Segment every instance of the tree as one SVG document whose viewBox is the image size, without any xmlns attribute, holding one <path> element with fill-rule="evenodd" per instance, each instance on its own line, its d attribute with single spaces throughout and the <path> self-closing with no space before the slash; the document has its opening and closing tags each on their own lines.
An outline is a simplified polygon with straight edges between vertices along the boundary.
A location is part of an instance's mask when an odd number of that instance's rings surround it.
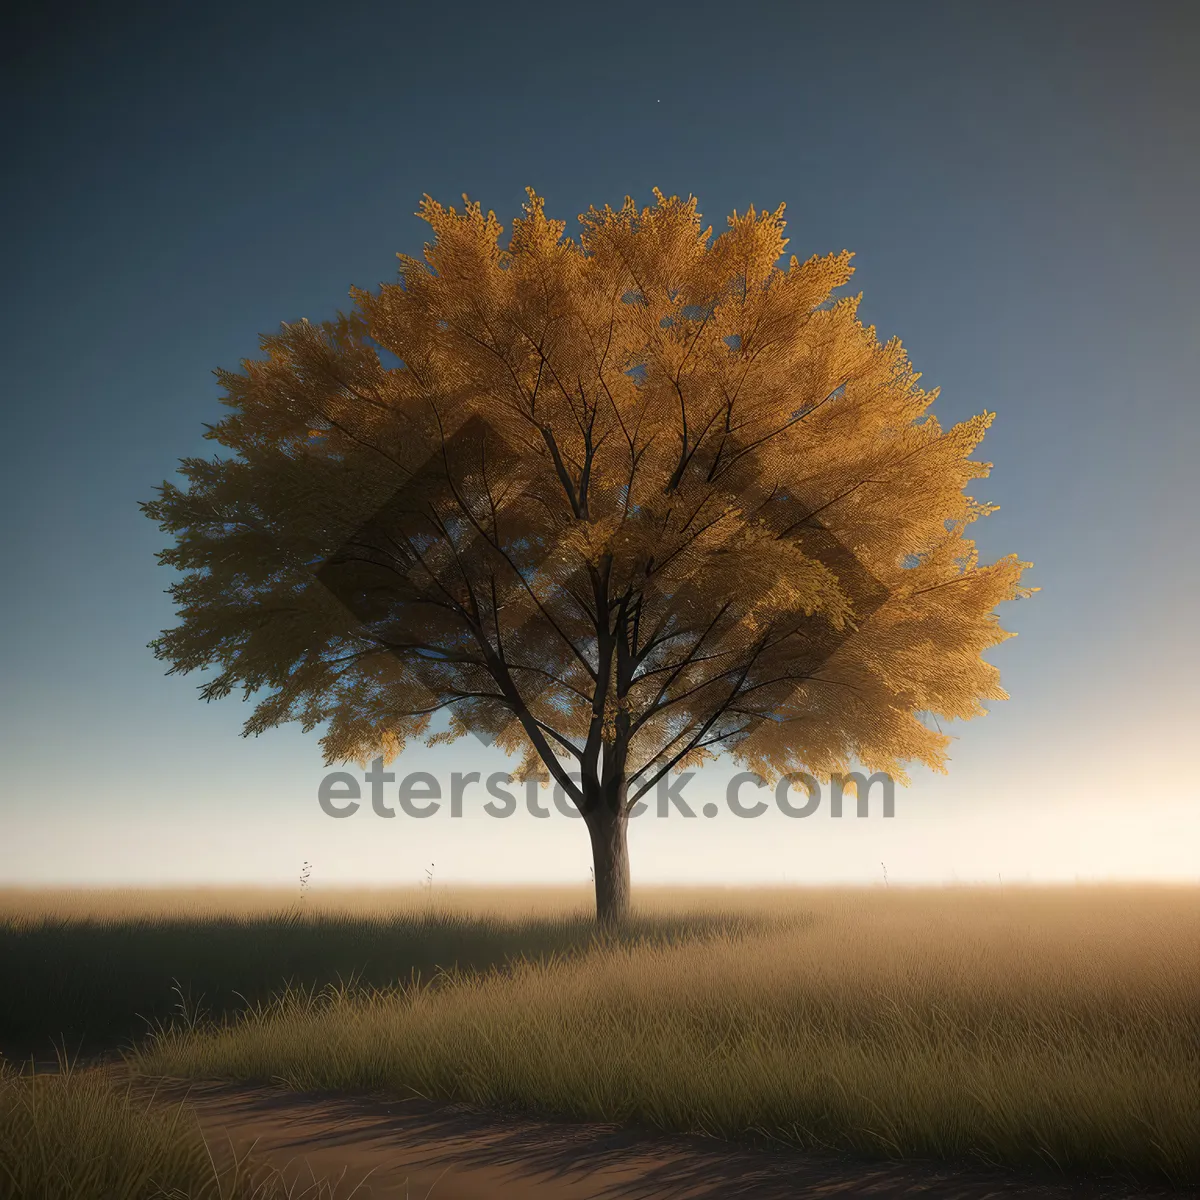
<svg viewBox="0 0 1200 1200">
<path fill-rule="evenodd" d="M 849 252 L 779 265 L 785 246 L 783 212 L 733 214 L 721 237 L 702 227 L 693 198 L 587 211 L 573 241 L 532 192 L 505 248 L 495 215 L 468 201 L 461 212 L 425 198 L 421 213 L 435 234 L 421 261 L 401 255 L 400 281 L 373 293 L 353 288 L 354 311 L 317 326 L 302 320 L 260 340 L 267 357 L 218 374 L 231 413 L 206 433 L 229 454 L 181 461 L 185 489 L 166 481 L 144 509 L 175 541 L 159 558 L 184 574 L 171 589 L 182 621 L 151 645 L 173 672 L 215 668 L 200 694 L 258 696 L 246 735 L 294 720 L 323 734 L 326 763 L 396 756 L 412 738 L 436 742 L 474 732 L 522 756 L 521 777 L 548 772 L 582 811 L 592 844 L 598 918 L 618 922 L 629 908 L 628 811 L 667 775 L 723 752 L 767 779 L 802 770 L 824 780 L 857 764 L 903 781 L 906 761 L 943 770 L 948 739 L 927 720 L 972 718 L 1005 693 L 982 653 L 1008 636 L 993 613 L 997 603 L 1028 594 L 1016 556 L 981 566 L 965 528 L 992 509 L 963 491 L 991 465 L 970 460 L 993 414 L 942 429 L 898 339 L 883 344 L 856 317 L 858 298 L 831 298 L 852 276 Z"/>
</svg>

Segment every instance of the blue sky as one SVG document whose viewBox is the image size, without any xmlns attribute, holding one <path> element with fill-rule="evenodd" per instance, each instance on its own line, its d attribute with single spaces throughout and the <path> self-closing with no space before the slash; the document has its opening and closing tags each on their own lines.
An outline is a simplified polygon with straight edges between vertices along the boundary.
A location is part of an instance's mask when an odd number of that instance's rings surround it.
<svg viewBox="0 0 1200 1200">
<path fill-rule="evenodd" d="M 510 6 L 250 5 L 247 13 L 165 11 L 157 6 L 26 15 L 5 55 L 7 144 L 3 524 L 5 574 L 0 627 L 0 881 L 293 881 L 307 858 L 314 880 L 416 882 L 430 860 L 450 879 L 587 879 L 587 838 L 565 820 L 328 820 L 315 804 L 322 768 L 315 740 L 288 729 L 243 742 L 240 703 L 200 704 L 193 678 L 167 678 L 144 646 L 172 620 L 159 532 L 137 510 L 182 455 L 212 452 L 199 435 L 221 413 L 213 368 L 235 368 L 280 321 L 331 316 L 350 288 L 393 280 L 396 252 L 419 253 L 427 228 L 413 215 L 423 193 L 454 204 L 465 191 L 509 224 L 529 184 L 568 222 L 590 205 L 690 192 L 718 231 L 730 210 L 787 204 L 792 253 L 854 250 L 864 319 L 904 341 L 946 424 L 986 408 L 999 413 L 982 451 L 996 468 L 975 492 L 1002 507 L 977 529 L 984 558 L 1018 551 L 1042 592 L 1002 613 L 1020 636 L 993 652 L 1012 699 L 959 730 L 949 777 L 918 776 L 890 820 L 652 821 L 632 831 L 634 879 L 875 879 L 884 860 L 893 879 L 1200 877 L 1200 794 L 1188 755 L 1197 714 L 1196 543 L 1191 475 L 1198 460 L 1200 105 L 1200 14 L 1193 4 L 700 5 L 641 9 L 634 24 L 603 8 L 562 9 L 544 20 Z M 469 744 L 407 754 L 403 770 L 502 769 L 504 763 Z M 719 795 L 728 770 L 702 782 Z"/>
</svg>

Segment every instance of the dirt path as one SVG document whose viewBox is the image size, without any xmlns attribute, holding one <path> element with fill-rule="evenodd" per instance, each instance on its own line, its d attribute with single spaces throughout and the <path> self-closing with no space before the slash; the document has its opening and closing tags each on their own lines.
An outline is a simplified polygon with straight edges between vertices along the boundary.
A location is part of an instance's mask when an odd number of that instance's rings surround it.
<svg viewBox="0 0 1200 1200">
<path fill-rule="evenodd" d="M 857 1163 L 794 1152 L 745 1149 L 697 1137 L 675 1137 L 633 1132 L 610 1126 L 480 1115 L 456 1106 L 297 1093 L 238 1085 L 158 1083 L 160 1098 L 191 1102 L 210 1143 L 245 1150 L 255 1143 L 255 1156 L 303 1179 L 343 1176 L 340 1198 L 366 1177 L 355 1200 L 782 1200 L 800 1197 L 921 1197 L 931 1200 L 1120 1198 L 1181 1196 L 1185 1193 L 1089 1182 L 1073 1184 L 981 1169 L 959 1169 L 919 1163 Z"/>
</svg>

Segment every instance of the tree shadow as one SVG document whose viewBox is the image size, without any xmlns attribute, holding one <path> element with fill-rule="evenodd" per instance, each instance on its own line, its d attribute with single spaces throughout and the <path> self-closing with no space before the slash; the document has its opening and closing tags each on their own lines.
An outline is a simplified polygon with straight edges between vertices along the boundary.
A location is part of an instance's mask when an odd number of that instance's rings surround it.
<svg viewBox="0 0 1200 1200">
<path fill-rule="evenodd" d="M 308 991 L 350 982 L 372 989 L 424 982 L 443 971 L 480 972 L 501 969 L 520 960 L 566 958 L 583 953 L 603 940 L 589 914 L 508 918 L 430 911 L 388 915 L 331 913 L 109 919 L 50 919 L 19 924 L 0 922 L 0 961 L 16 986 L 0 988 L 0 1053 L 15 1061 L 33 1056 L 52 1067 L 62 1048 L 81 1061 L 111 1055 L 133 1044 L 152 1028 L 201 1018 L 221 1020 L 269 1000 L 287 986 Z M 671 914 L 637 913 L 615 941 L 668 945 L 701 938 L 750 935 L 777 920 L 768 915 L 703 912 Z M 786 918 L 792 929 L 812 920 L 799 914 Z"/>
</svg>

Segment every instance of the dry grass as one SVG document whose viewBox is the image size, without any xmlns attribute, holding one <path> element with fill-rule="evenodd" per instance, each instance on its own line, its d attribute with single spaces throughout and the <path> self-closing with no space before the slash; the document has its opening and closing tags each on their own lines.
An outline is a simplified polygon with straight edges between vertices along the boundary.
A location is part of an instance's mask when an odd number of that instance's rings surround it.
<svg viewBox="0 0 1200 1200">
<path fill-rule="evenodd" d="M 336 1200 L 340 1193 L 349 1200 L 355 1190 L 339 1187 L 339 1181 L 303 1179 L 234 1153 L 230 1147 L 209 1147 L 190 1108 L 182 1104 L 163 1104 L 140 1098 L 103 1070 L 75 1071 L 63 1066 L 57 1073 L 19 1073 L 0 1064 L 0 1195 L 18 1200 Z"/>
<path fill-rule="evenodd" d="M 352 978 L 369 987 L 431 977 L 443 969 L 481 971 L 521 958 L 576 954 L 590 946 L 595 920 L 571 897 L 531 894 L 524 898 L 495 893 L 443 898 L 411 891 L 363 897 L 344 895 L 296 903 L 294 895 L 275 893 L 131 893 L 19 894 L 0 914 L 0 961 L 22 987 L 0 989 L 0 1055 L 46 1060 L 60 1047 L 82 1057 L 98 1056 L 129 1045 L 159 1023 L 201 1011 L 220 1018 L 276 995 L 285 984 L 309 989 Z M 696 933 L 698 923 L 711 932 L 744 924 L 753 917 L 730 918 L 715 910 L 706 915 L 646 914 L 635 923 L 630 934 L 662 941 Z"/>
<path fill-rule="evenodd" d="M 247 887 L 0 887 L 0 925 L 25 925 L 50 921 L 125 922 L 205 919 L 245 920 L 277 918 L 301 913 L 369 919 L 385 919 L 426 914 L 432 906 L 439 913 L 481 918 L 495 916 L 511 919 L 523 916 L 560 919 L 576 915 L 589 917 L 595 909 L 591 887 L 482 887 L 436 884 L 431 891 L 423 887 L 312 889 L 301 902 L 297 888 Z M 678 889 L 645 889 L 643 901 L 656 911 L 677 911 L 695 896 L 708 897 L 709 889 L 681 893 Z M 762 901 L 751 900 L 749 908 L 760 908 Z M 722 889 L 710 889 L 713 896 L 723 895 Z"/>
<path fill-rule="evenodd" d="M 643 919 L 694 921 L 695 937 L 676 942 L 596 944 L 583 955 L 442 977 L 430 986 L 290 994 L 215 1028 L 173 1026 L 135 1057 L 145 1072 L 287 1081 L 293 1086 L 391 1091 L 728 1136 L 762 1135 L 797 1144 L 885 1154 L 1050 1163 L 1065 1170 L 1117 1170 L 1188 1185 L 1200 1180 L 1200 895 L 1195 888 L 1097 888 L 655 892 L 639 892 Z M 489 893 L 438 900 L 518 916 L 570 898 Z M 721 931 L 711 920 L 717 910 L 735 919 Z"/>
</svg>

